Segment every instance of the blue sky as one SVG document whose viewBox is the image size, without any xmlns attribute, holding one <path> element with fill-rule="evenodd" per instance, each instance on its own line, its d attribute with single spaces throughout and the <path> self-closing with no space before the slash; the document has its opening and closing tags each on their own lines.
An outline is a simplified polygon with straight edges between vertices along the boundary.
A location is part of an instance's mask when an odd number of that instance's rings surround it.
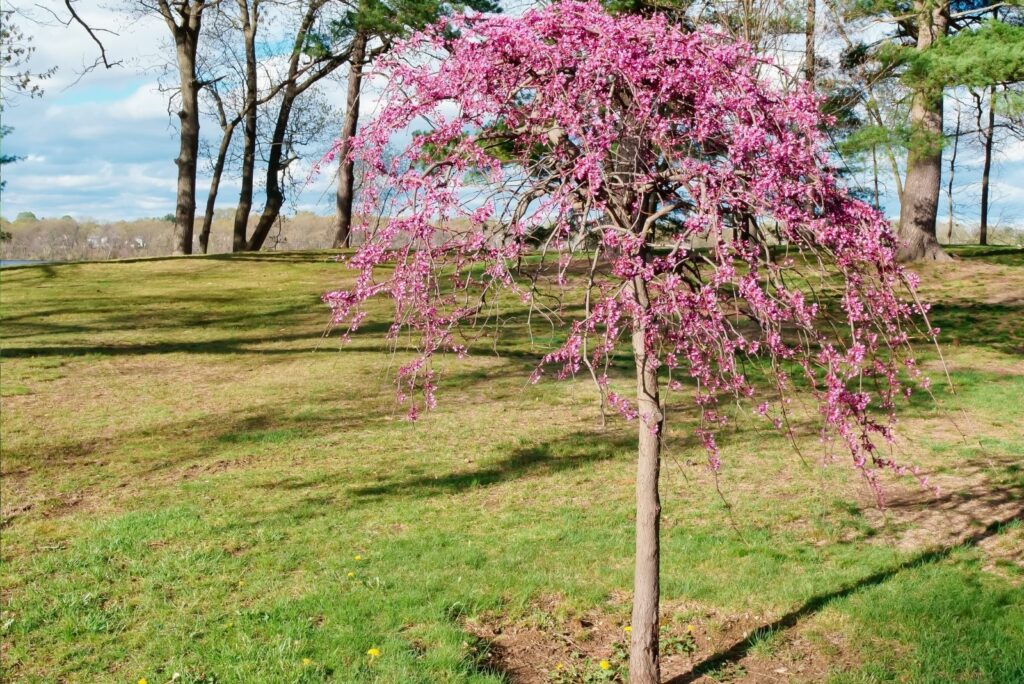
<svg viewBox="0 0 1024 684">
<path fill-rule="evenodd" d="M 168 116 L 166 97 L 156 89 L 159 67 L 167 51 L 166 25 L 152 18 L 118 19 L 122 16 L 101 9 L 95 0 L 81 0 L 82 11 L 95 25 L 113 28 L 120 34 L 106 41 L 113 58 L 126 60 L 124 66 L 108 71 L 93 71 L 74 84 L 83 63 L 90 63 L 97 53 L 82 30 L 57 26 L 29 26 L 36 37 L 35 64 L 41 67 L 57 65 L 60 71 L 49 81 L 43 98 L 6 103 L 2 122 L 15 130 L 3 141 L 5 153 L 24 157 L 18 163 L 4 167 L 7 188 L 2 199 L 2 214 L 10 219 L 20 211 L 31 211 L 40 216 L 68 216 L 113 220 L 166 215 L 174 211 L 177 145 L 173 119 Z M 1002 144 L 995 163 L 991 214 L 996 225 L 1024 225 L 1024 142 Z M 954 194 L 957 220 L 976 222 L 981 163 L 979 147 L 961 148 Z M 326 173 L 304 189 L 295 206 L 327 214 L 333 209 L 333 197 L 326 190 L 332 181 Z M 238 184 L 225 180 L 221 206 L 232 208 Z M 201 176 L 199 202 L 204 204 L 207 179 Z M 341 103 L 343 85 L 331 83 L 330 87 Z M 886 206 L 891 213 L 899 209 L 891 197 Z M 210 121 L 207 131 L 216 135 L 217 129 Z M 310 150 L 313 159 L 326 150 Z"/>
</svg>

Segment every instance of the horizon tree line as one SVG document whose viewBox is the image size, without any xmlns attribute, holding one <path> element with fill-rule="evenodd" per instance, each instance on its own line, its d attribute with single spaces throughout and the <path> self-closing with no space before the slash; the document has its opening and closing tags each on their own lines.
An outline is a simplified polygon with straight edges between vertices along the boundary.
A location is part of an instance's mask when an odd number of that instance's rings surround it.
<svg viewBox="0 0 1024 684">
<path fill-rule="evenodd" d="M 998 142 L 1024 136 L 1024 10 L 995 0 L 881 0 L 869 4 L 852 0 L 694 1 L 607 0 L 604 4 L 614 12 L 665 13 L 688 31 L 710 24 L 787 67 L 771 76 L 783 78 L 786 88 L 812 87 L 821 95 L 824 109 L 837 118 L 831 135 L 840 167 L 871 178 L 863 193 L 880 205 L 883 187 L 890 182 L 900 206 L 898 230 L 904 242 L 901 259 L 948 259 L 938 241 L 938 207 L 945 192 L 950 240 L 954 213 L 953 184 L 963 141 L 982 150 L 979 241 L 987 244 L 990 224 L 991 172 Z M 178 118 L 177 188 L 172 253 L 206 252 L 225 173 L 238 183 L 232 238 L 233 252 L 263 249 L 288 200 L 306 179 L 294 175 L 307 148 L 324 149 L 336 139 L 335 247 L 350 246 L 357 171 L 347 152 L 358 129 L 364 77 L 376 59 L 391 49 L 395 40 L 457 11 L 500 12 L 496 0 L 123 0 L 125 13 L 158 17 L 166 24 L 174 51 L 162 84 Z M 8 9 L 3 18 L 4 94 L 41 95 L 43 82 L 54 70 L 36 73 L 16 68 L 27 61 L 29 38 L 12 20 L 18 10 Z M 92 68 L 118 66 L 103 49 L 102 32 L 83 21 L 70 1 L 67 22 L 87 29 L 100 54 Z M 197 208 L 199 167 L 206 162 L 210 178 L 205 207 Z M 328 89 L 345 87 L 344 108 L 330 107 Z M 944 110 L 948 100 L 959 113 L 951 130 Z M 262 208 L 253 208 L 257 186 L 266 194 Z M 215 136 L 202 136 L 213 122 Z"/>
</svg>

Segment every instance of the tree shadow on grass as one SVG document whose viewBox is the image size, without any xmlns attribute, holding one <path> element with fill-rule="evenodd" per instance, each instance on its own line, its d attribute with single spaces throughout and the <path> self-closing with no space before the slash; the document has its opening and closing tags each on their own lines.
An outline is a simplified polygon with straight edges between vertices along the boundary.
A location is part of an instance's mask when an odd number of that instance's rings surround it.
<svg viewBox="0 0 1024 684">
<path fill-rule="evenodd" d="M 380 340 L 371 346 L 350 344 L 338 346 L 336 336 L 301 329 L 297 332 L 289 333 L 268 329 L 263 333 L 249 329 L 242 334 L 199 340 L 127 342 L 115 342 L 88 344 L 61 344 L 41 346 L 0 346 L 0 356 L 7 359 L 22 358 L 63 357 L 69 358 L 98 356 L 111 357 L 126 357 L 185 353 L 203 355 L 294 355 L 312 352 L 368 353 L 381 354 L 387 350 L 382 335 L 391 327 L 385 321 L 368 323 L 364 325 L 366 335 L 377 335 Z M 272 346 L 297 342 L 306 342 L 300 346 Z"/>
<path fill-rule="evenodd" d="M 394 479 L 370 486 L 357 487 L 350 490 L 356 496 L 366 498 L 401 497 L 426 497 L 457 492 L 479 487 L 484 487 L 530 476 L 545 476 L 580 467 L 588 463 L 613 459 L 635 448 L 635 439 L 609 431 L 591 433 L 577 432 L 560 439 L 549 441 L 533 446 L 511 450 L 507 455 L 480 468 L 472 468 L 435 476 L 420 476 Z"/>
<path fill-rule="evenodd" d="M 347 254 L 351 254 L 352 250 L 344 250 L 327 251 L 316 250 L 312 251 L 270 251 L 227 253 L 222 253 L 207 255 L 201 258 L 207 260 L 237 262 L 258 262 L 303 264 L 314 263 L 336 263 L 338 258 Z"/>
<path fill-rule="evenodd" d="M 985 346 L 1004 353 L 1020 355 L 1024 355 L 1024 306 L 1011 303 L 956 302 L 951 304 L 935 303 L 929 314 L 931 324 L 941 329 L 940 343 L 947 345 Z"/>
<path fill-rule="evenodd" d="M 884 583 L 900 573 L 944 560 L 959 548 L 972 547 L 997 534 L 1014 522 L 1024 520 L 1024 507 L 1020 507 L 1014 514 L 991 523 L 981 530 L 962 538 L 955 543 L 926 551 L 890 568 L 882 570 L 833 591 L 813 597 L 796 609 L 771 622 L 749 632 L 749 636 L 699 662 L 688 671 L 668 679 L 666 684 L 689 684 L 725 666 L 736 664 L 746 657 L 766 634 L 795 627 L 804 619 L 822 610 L 831 604 L 867 589 Z"/>
<path fill-rule="evenodd" d="M 1024 248 L 1006 245 L 998 246 L 958 245 L 947 248 L 950 252 L 960 259 L 983 260 L 990 263 L 1004 265 L 1024 267 Z"/>
</svg>

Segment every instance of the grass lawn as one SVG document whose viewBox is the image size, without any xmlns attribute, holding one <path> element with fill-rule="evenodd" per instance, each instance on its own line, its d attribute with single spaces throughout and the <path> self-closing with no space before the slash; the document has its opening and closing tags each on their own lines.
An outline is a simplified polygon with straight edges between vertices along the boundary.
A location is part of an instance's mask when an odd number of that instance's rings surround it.
<svg viewBox="0 0 1024 684">
<path fill-rule="evenodd" d="M 603 430 L 588 381 L 526 383 L 536 351 L 516 332 L 481 342 L 466 361 L 446 361 L 439 408 L 413 425 L 406 421 L 389 382 L 396 360 L 384 345 L 384 303 L 348 346 L 322 336 L 327 316 L 318 296 L 351 275 L 324 253 L 270 253 L 17 268 L 0 273 L 0 393 L 2 397 L 2 675 L 11 682 L 538 682 L 607 681 L 622 674 L 632 568 L 634 425 L 613 419 Z M 809 423 L 800 438 L 806 466 L 787 441 L 753 417 L 742 418 L 722 439 L 721 497 L 687 431 L 684 404 L 671 413 L 663 489 L 665 669 L 674 682 L 1024 682 L 1024 251 L 963 248 L 958 263 L 921 268 L 957 393 L 943 389 L 934 351 L 921 352 L 937 383 L 936 402 L 915 400 L 902 413 L 900 457 L 928 469 L 943 491 L 936 499 L 909 481 L 890 478 L 884 510 L 841 457 L 829 462 Z"/>
</svg>

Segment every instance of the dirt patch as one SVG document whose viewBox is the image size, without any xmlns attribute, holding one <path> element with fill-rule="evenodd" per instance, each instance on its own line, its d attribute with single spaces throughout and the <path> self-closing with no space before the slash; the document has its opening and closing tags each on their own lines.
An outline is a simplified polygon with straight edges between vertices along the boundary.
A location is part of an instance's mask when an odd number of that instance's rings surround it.
<svg viewBox="0 0 1024 684">
<path fill-rule="evenodd" d="M 46 518 L 58 518 L 83 509 L 90 510 L 94 508 L 95 500 L 83 492 L 71 492 L 73 493 L 55 494 L 32 497 L 13 506 L 3 507 L 0 513 L 0 528 L 5 528 L 19 518 L 24 517 L 30 514 Z"/>
<path fill-rule="evenodd" d="M 23 503 L 14 506 L 6 507 L 0 509 L 0 528 L 7 527 L 14 519 L 27 513 L 33 508 L 33 503 Z"/>
<path fill-rule="evenodd" d="M 221 473 L 245 467 L 256 460 L 254 457 L 243 457 L 236 459 L 221 459 L 211 463 L 201 464 L 193 464 L 183 469 L 180 473 L 180 480 L 189 480 L 202 475 L 214 474 Z"/>
<path fill-rule="evenodd" d="M 946 547 L 963 542 L 994 524 L 1005 523 L 1024 517 L 1024 488 L 1012 481 L 1002 484 L 993 480 L 985 470 L 999 470 L 1011 465 L 1006 457 L 996 459 L 992 458 L 959 469 L 956 474 L 940 474 L 932 478 L 933 483 L 939 485 L 939 495 L 920 487 L 909 486 L 886 492 L 885 509 L 865 508 L 865 515 L 874 528 L 880 530 L 877 541 L 905 550 L 921 550 L 936 547 Z"/>
<path fill-rule="evenodd" d="M 823 680 L 829 672 L 853 668 L 844 645 L 829 642 L 805 633 L 801 625 L 791 630 L 772 628 L 773 616 L 751 613 L 729 614 L 693 603 L 671 602 L 663 607 L 661 643 L 663 680 L 672 684 L 726 682 L 749 684 L 756 682 L 814 682 Z M 467 622 L 465 627 L 486 645 L 486 664 L 518 684 L 567 684 L 579 682 L 626 681 L 629 634 L 626 608 L 613 605 L 628 602 L 628 594 L 613 598 L 607 610 L 555 618 L 561 611 L 550 597 L 539 601 L 528 618 L 512 621 L 497 614 L 485 614 Z"/>
<path fill-rule="evenodd" d="M 979 542 L 978 546 L 985 554 L 984 570 L 1000 576 L 1016 586 L 1024 585 L 1024 525 L 1019 524 L 1004 530 L 1003 534 L 991 536 Z"/>
</svg>

